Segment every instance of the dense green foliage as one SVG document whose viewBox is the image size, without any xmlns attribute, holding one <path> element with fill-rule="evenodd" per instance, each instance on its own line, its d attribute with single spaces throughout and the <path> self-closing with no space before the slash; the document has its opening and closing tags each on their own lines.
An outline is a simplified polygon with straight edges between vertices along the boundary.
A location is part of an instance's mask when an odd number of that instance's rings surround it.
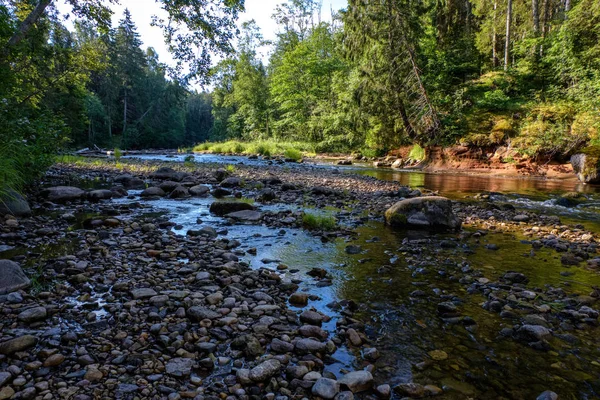
<svg viewBox="0 0 600 400">
<path fill-rule="evenodd" d="M 320 22 L 317 2 L 312 0 L 292 0 L 278 8 L 274 17 L 281 28 L 267 67 L 253 50 L 243 46 L 236 56 L 223 61 L 214 74 L 213 113 L 216 122 L 210 138 L 217 140 L 237 138 L 244 140 L 264 139 L 313 141 L 317 151 L 346 151 L 363 149 L 363 153 L 380 154 L 398 146 L 416 143 L 422 146 L 458 144 L 490 148 L 506 146 L 525 156 L 563 157 L 589 143 L 598 141 L 600 125 L 600 5 L 595 0 L 512 0 L 508 19 L 508 0 L 433 1 L 387 0 L 377 1 L 349 0 L 348 8 L 333 16 L 330 23 Z M 507 24 L 511 28 L 507 41 Z"/>
<path fill-rule="evenodd" d="M 176 61 L 187 63 L 185 74 L 179 67 L 167 68 L 160 63 L 153 49 L 142 50 L 139 36 L 127 10 L 116 28 L 112 30 L 110 5 L 114 0 L 68 0 L 72 10 L 68 16 L 61 16 L 51 0 L 0 0 L 0 195 L 10 188 L 18 189 L 27 181 L 40 173 L 53 162 L 55 153 L 66 146 L 149 147 L 174 147 L 186 143 L 191 144 L 205 139 L 212 128 L 211 97 L 202 93 L 190 93 L 186 85 L 193 78 L 206 80 L 210 63 L 210 49 L 213 53 L 231 51 L 230 39 L 235 35 L 235 19 L 243 7 L 243 0 L 177 0 L 159 0 L 161 5 L 171 18 L 165 31 L 165 39 L 170 45 Z M 72 32 L 63 23 L 68 18 L 77 18 Z M 155 20 L 156 25 L 165 25 L 161 20 Z M 197 45 L 204 51 L 196 52 Z"/>
<path fill-rule="evenodd" d="M 356 151 L 375 156 L 401 146 L 461 145 L 483 147 L 488 152 L 502 146 L 521 156 L 563 158 L 588 145 L 600 145 L 600 3 L 595 0 L 348 0 L 348 7 L 324 22 L 317 0 L 288 0 L 277 7 L 273 17 L 280 28 L 274 43 L 266 43 L 253 20 L 243 24 L 239 32 L 234 23 L 244 4 L 243 0 L 159 0 L 170 19 L 153 21 L 163 28 L 177 64 L 170 68 L 161 63 L 152 47 L 145 50 L 128 11 L 115 27 L 111 27 L 110 0 L 69 0 L 73 8 L 70 16 L 77 20 L 70 32 L 50 0 L 0 0 L 0 40 L 4 45 L 0 55 L 0 158 L 3 186 L 20 187 L 26 175 L 36 175 L 53 160 L 52 156 L 59 148 L 100 146 L 105 148 L 180 147 L 211 141 L 197 149 L 238 153 L 284 154 L 287 150 L 291 159 L 300 156 L 288 143 L 311 143 L 296 149 L 305 152 L 335 152 Z M 198 93 L 189 89 L 193 78 L 210 83 L 210 92 Z M 217 65 L 210 66 L 210 54 L 226 54 Z M 267 45 L 272 49 L 268 63 L 260 53 Z M 425 157 L 424 150 L 414 156 Z"/>
</svg>

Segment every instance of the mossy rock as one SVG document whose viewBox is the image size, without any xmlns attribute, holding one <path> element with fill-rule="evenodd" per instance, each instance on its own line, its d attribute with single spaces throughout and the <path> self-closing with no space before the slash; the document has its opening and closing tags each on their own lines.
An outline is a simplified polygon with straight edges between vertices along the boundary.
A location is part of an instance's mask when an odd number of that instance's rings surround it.
<svg viewBox="0 0 600 400">
<path fill-rule="evenodd" d="M 583 151 L 572 156 L 570 160 L 574 170 L 578 177 L 582 182 L 595 184 L 600 183 L 600 147 L 594 146 L 581 150 Z"/>
<path fill-rule="evenodd" d="M 394 227 L 445 230 L 456 230 L 461 228 L 461 220 L 453 214 L 451 201 L 447 198 L 436 196 L 426 196 L 403 200 L 396 203 L 385 212 L 385 219 L 387 224 Z"/>
</svg>

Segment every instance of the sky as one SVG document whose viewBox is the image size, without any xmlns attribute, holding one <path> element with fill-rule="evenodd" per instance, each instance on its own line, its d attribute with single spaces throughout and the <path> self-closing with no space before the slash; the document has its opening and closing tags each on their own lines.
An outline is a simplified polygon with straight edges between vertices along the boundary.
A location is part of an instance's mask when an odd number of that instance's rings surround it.
<svg viewBox="0 0 600 400">
<path fill-rule="evenodd" d="M 161 28 L 151 26 L 152 15 L 164 16 L 160 7 L 154 0 L 120 0 L 120 4 L 111 6 L 114 12 L 113 19 L 113 26 L 122 18 L 124 9 L 128 8 L 136 25 L 144 47 L 153 47 L 159 55 L 160 61 L 172 65 L 172 59 L 164 42 Z M 245 0 L 245 11 L 240 16 L 237 24 L 254 19 L 260 28 L 264 39 L 275 40 L 278 27 L 271 17 L 276 5 L 287 2 L 284 0 Z M 347 0 L 322 0 L 322 20 L 327 21 L 331 19 L 330 9 L 337 10 L 347 7 Z M 69 7 L 61 1 L 58 6 L 61 13 L 69 12 Z M 263 52 L 263 60 L 267 61 L 267 53 Z"/>
</svg>

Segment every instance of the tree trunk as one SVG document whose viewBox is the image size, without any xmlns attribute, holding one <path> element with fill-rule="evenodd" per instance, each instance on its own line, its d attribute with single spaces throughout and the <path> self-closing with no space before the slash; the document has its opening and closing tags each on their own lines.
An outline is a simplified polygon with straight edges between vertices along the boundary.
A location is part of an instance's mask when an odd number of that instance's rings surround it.
<svg viewBox="0 0 600 400">
<path fill-rule="evenodd" d="M 122 136 L 125 137 L 127 125 L 127 90 L 125 90 L 124 93 L 124 100 L 123 117 L 123 121 Z"/>
<path fill-rule="evenodd" d="M 510 56 L 511 34 L 512 10 L 512 0 L 508 0 L 507 8 L 506 29 L 505 55 L 504 60 L 504 70 L 507 71 L 510 63 Z"/>
<path fill-rule="evenodd" d="M 39 19 L 52 1 L 53 0 L 41 0 L 34 9 L 23 21 L 18 27 L 17 30 L 8 41 L 0 54 L 0 59 L 5 59 L 8 55 L 11 48 L 17 45 L 22 41 L 33 26 Z"/>
<path fill-rule="evenodd" d="M 570 10 L 571 2 L 570 0 L 565 0 L 565 20 L 567 16 L 566 15 Z"/>
<path fill-rule="evenodd" d="M 533 23 L 534 33 L 537 38 L 539 36 L 540 28 L 539 7 L 539 0 L 532 0 L 532 11 Z"/>
<path fill-rule="evenodd" d="M 493 10 L 493 17 L 492 38 L 492 64 L 493 68 L 499 67 L 498 66 L 497 44 L 496 22 L 497 12 L 497 0 L 494 1 Z"/>
</svg>

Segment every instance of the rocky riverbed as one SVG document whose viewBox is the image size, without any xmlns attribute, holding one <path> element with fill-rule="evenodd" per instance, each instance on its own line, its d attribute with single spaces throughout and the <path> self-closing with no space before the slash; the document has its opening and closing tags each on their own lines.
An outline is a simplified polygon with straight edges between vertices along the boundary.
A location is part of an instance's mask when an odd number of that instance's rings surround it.
<svg viewBox="0 0 600 400">
<path fill-rule="evenodd" d="M 294 164 L 224 168 L 220 165 L 129 161 L 117 169 L 113 162 L 93 162 L 54 166 L 28 197 L 33 214 L 0 219 L 0 261 L 6 270 L 23 267 L 28 277 L 20 277 L 23 283 L 0 295 L 0 399 L 69 398 L 225 398 L 371 398 L 439 396 L 443 398 L 556 398 L 592 398 L 600 391 L 598 340 L 598 283 L 597 234 L 577 225 L 563 225 L 558 217 L 516 209 L 499 195 L 450 204 L 453 213 L 463 224 L 463 231 L 434 233 L 398 234 L 383 226 L 383 213 L 401 199 L 436 194 L 372 178 Z M 539 281 L 539 270 L 507 269 L 500 259 L 491 271 L 485 261 L 516 247 L 529 249 L 528 261 L 552 264 L 553 278 Z M 306 229 L 305 213 L 335 217 L 336 227 Z M 308 251 L 289 262 L 277 258 L 272 248 L 287 249 L 295 246 Z M 540 363 L 538 381 L 528 361 L 518 362 L 519 351 Z M 332 260 L 309 257 L 339 248 Z"/>
</svg>

